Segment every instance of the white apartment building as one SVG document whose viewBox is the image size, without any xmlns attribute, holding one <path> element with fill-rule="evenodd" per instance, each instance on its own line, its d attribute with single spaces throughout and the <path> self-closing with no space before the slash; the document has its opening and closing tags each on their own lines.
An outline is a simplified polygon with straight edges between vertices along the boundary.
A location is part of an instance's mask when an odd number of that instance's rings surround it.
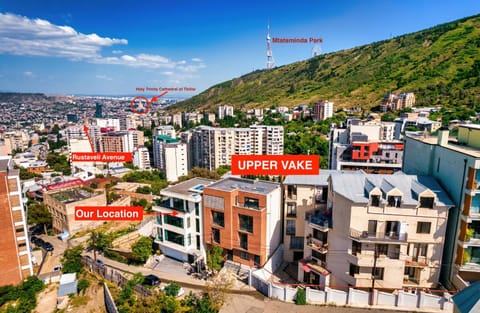
<svg viewBox="0 0 480 313">
<path fill-rule="evenodd" d="M 234 116 L 234 110 L 233 106 L 224 105 L 217 107 L 217 113 L 218 119 L 223 119 L 227 116 Z"/>
<path fill-rule="evenodd" d="M 176 138 L 176 132 L 173 126 L 169 125 L 163 125 L 155 127 L 153 134 L 154 136 L 161 135 L 167 136 L 172 138 Z"/>
<path fill-rule="evenodd" d="M 188 174 L 188 159 L 187 144 L 183 143 L 176 139 L 163 135 L 158 135 L 153 138 L 153 147 L 154 167 L 159 169 L 165 172 L 167 180 L 173 182 L 178 181 L 179 176 L 184 176 Z"/>
<path fill-rule="evenodd" d="M 328 101 L 322 101 L 314 104 L 313 113 L 313 120 L 315 121 L 320 120 L 324 120 L 333 116 L 333 104 L 335 103 Z"/>
<path fill-rule="evenodd" d="M 356 172 L 340 172 L 332 174 L 329 179 L 327 208 L 317 216 L 322 216 L 326 219 L 331 218 L 328 228 L 312 223 L 306 224 L 306 239 L 303 259 L 298 269 L 298 279 L 313 284 L 336 286 L 350 286 L 358 288 L 371 288 L 373 283 L 375 288 L 436 288 L 439 282 L 449 209 L 454 205 L 444 190 L 433 177 L 400 174 L 386 175 L 366 174 L 360 170 Z"/>
<path fill-rule="evenodd" d="M 138 167 L 140 170 L 144 170 L 149 169 L 151 168 L 149 152 L 147 148 L 142 146 L 143 147 L 139 147 L 134 151 L 133 158 L 133 165 Z"/>
<path fill-rule="evenodd" d="M 231 165 L 231 156 L 235 154 L 248 155 L 257 155 L 272 154 L 279 155 L 283 154 L 283 146 L 284 142 L 283 131 L 283 126 L 277 126 L 253 125 L 248 128 L 216 128 L 208 126 L 200 126 L 195 128 L 188 133 L 182 133 L 182 140 L 188 145 L 190 160 L 190 167 L 197 166 L 213 170 L 222 165 Z"/>
<path fill-rule="evenodd" d="M 157 213 L 154 229 L 154 241 L 163 254 L 168 256 L 191 264 L 200 260 L 205 260 L 206 255 L 204 243 L 202 197 L 204 187 L 213 183 L 213 180 L 201 178 L 194 178 L 166 188 L 161 191 L 161 195 L 167 198 L 153 206 L 153 210 Z"/>
<path fill-rule="evenodd" d="M 102 128 L 111 127 L 113 128 L 113 131 L 120 131 L 120 120 L 116 118 L 96 118 L 96 125 Z"/>
</svg>

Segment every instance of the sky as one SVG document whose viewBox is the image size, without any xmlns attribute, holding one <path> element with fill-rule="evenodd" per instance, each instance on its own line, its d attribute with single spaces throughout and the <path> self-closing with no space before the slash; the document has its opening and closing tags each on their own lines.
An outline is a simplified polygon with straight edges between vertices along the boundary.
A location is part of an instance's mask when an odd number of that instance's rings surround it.
<svg viewBox="0 0 480 313">
<path fill-rule="evenodd" d="M 189 97 L 219 83 L 266 67 L 266 33 L 269 20 L 271 38 L 320 38 L 324 41 L 316 47 L 323 53 L 338 51 L 413 32 L 450 21 L 480 13 L 480 0 L 439 1 L 423 0 L 389 0 L 283 1 L 224 1 L 146 0 L 142 1 L 82 0 L 2 0 L 0 4 L 0 92 L 41 92 L 49 94 L 125 95 L 140 94 L 155 95 L 155 91 L 141 92 L 136 88 L 189 88 L 188 92 L 170 91 L 170 96 Z M 273 58 L 277 66 L 311 58 L 314 43 L 271 43 Z"/>
</svg>

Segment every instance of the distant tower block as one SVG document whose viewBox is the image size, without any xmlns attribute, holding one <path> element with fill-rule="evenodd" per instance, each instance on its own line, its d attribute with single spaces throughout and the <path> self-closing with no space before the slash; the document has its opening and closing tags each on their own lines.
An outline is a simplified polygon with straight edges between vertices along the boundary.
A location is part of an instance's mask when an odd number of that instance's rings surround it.
<svg viewBox="0 0 480 313">
<path fill-rule="evenodd" d="M 274 58 L 273 60 L 273 55 L 271 47 L 271 43 L 270 30 L 269 21 L 268 19 L 267 30 L 267 38 L 266 36 L 267 43 L 267 49 L 266 53 L 267 57 L 266 69 L 268 70 L 273 68 L 275 65 Z"/>
<path fill-rule="evenodd" d="M 312 57 L 315 57 L 321 54 L 322 52 L 321 48 L 319 44 L 314 44 L 312 51 Z"/>
</svg>

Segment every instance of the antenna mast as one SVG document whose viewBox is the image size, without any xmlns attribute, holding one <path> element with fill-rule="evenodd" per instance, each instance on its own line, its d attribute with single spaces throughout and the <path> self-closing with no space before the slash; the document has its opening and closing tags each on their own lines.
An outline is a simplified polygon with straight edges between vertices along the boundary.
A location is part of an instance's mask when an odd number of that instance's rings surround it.
<svg viewBox="0 0 480 313">
<path fill-rule="evenodd" d="M 266 69 L 268 70 L 273 68 L 275 65 L 272 52 L 271 46 L 270 27 L 269 23 L 269 19 L 268 17 L 267 32 L 267 38 L 266 36 L 267 44 L 267 49 L 266 53 L 267 57 Z"/>
</svg>

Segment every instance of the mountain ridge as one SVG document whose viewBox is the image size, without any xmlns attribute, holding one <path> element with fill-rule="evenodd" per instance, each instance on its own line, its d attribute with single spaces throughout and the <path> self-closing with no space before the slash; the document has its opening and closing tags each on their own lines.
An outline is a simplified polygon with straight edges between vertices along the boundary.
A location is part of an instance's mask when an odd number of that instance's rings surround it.
<svg viewBox="0 0 480 313">
<path fill-rule="evenodd" d="M 380 104 L 384 93 L 414 91 L 417 98 L 417 105 L 431 106 L 441 104 L 448 106 L 457 105 L 480 109 L 479 99 L 477 95 L 480 88 L 480 14 L 435 26 L 430 28 L 361 46 L 330 53 L 275 68 L 271 70 L 258 70 L 236 78 L 214 85 L 198 95 L 173 105 L 170 109 L 176 111 L 190 111 L 197 110 L 214 111 L 216 106 L 224 104 L 232 105 L 237 109 L 241 108 L 266 107 L 281 105 L 292 106 L 302 103 L 311 103 L 321 100 L 329 100 L 335 103 L 336 108 L 354 107 L 371 108 Z"/>
</svg>

